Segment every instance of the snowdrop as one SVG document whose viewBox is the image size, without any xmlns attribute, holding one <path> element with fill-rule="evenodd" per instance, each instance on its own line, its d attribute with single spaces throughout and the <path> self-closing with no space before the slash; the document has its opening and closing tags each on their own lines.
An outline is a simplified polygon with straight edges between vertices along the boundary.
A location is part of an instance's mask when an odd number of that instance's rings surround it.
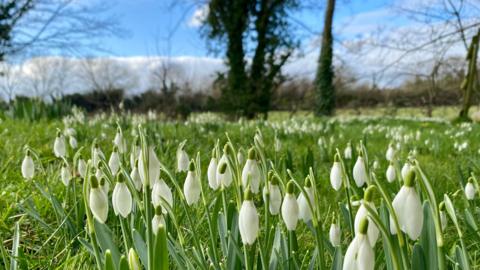
<svg viewBox="0 0 480 270">
<path fill-rule="evenodd" d="M 375 265 L 375 255 L 373 250 L 368 239 L 367 231 L 369 226 L 368 219 L 364 218 L 360 223 L 359 228 L 359 233 L 357 233 L 347 249 L 344 260 L 343 269 L 344 270 L 360 269 L 365 270 L 373 270 Z"/>
<path fill-rule="evenodd" d="M 275 134 L 274 143 L 274 148 L 275 152 L 278 152 L 276 153 L 280 152 L 282 147 L 282 143 L 280 139 L 278 139 L 278 138 Z"/>
<path fill-rule="evenodd" d="M 65 139 L 63 135 L 58 130 L 57 134 L 56 138 L 55 138 L 53 150 L 54 150 L 54 155 L 57 157 L 65 157 L 66 155 L 66 150 Z"/>
<path fill-rule="evenodd" d="M 124 139 L 123 134 L 120 128 L 117 128 L 117 131 L 113 141 L 113 143 L 117 148 L 119 153 L 125 153 L 127 150 L 126 140 Z"/>
<path fill-rule="evenodd" d="M 94 144 L 94 145 L 92 157 L 94 166 L 98 168 L 99 165 L 101 160 L 103 159 L 104 161 L 105 157 L 105 156 L 103 152 L 99 147 L 97 143 Z"/>
<path fill-rule="evenodd" d="M 330 227 L 329 232 L 329 240 L 332 245 L 332 246 L 336 247 L 341 245 L 341 230 L 339 225 L 335 222 L 333 222 Z"/>
<path fill-rule="evenodd" d="M 331 169 L 330 174 L 330 182 L 333 189 L 337 191 L 342 187 L 343 177 L 342 167 L 338 159 L 337 155 L 335 155 L 334 162 Z"/>
<path fill-rule="evenodd" d="M 138 168 L 141 180 L 145 188 L 146 187 L 151 187 L 160 176 L 160 163 L 154 151 L 154 147 L 148 147 L 147 154 L 143 149 L 139 151 L 138 164 Z"/>
<path fill-rule="evenodd" d="M 166 184 L 163 179 L 159 179 L 161 180 L 155 182 L 152 189 L 152 203 L 155 207 L 159 206 L 163 204 L 163 200 L 167 202 L 167 203 L 171 208 L 173 205 L 173 197 L 172 193 L 170 189 Z M 164 206 L 162 209 L 164 214 L 168 212 L 167 211 Z"/>
<path fill-rule="evenodd" d="M 241 150 L 237 152 L 237 158 L 238 164 L 243 164 L 245 161 L 244 155 L 242 151 Z"/>
<path fill-rule="evenodd" d="M 314 189 L 311 184 L 311 180 L 308 176 L 306 179 L 304 188 L 306 195 L 302 192 L 300 192 L 299 197 L 298 195 L 297 201 L 299 208 L 299 219 L 303 220 L 306 223 L 312 219 L 312 211 L 310 205 L 314 208 Z"/>
<path fill-rule="evenodd" d="M 349 159 L 348 160 L 352 158 L 352 149 L 350 141 L 347 145 L 347 146 L 344 151 L 344 155 L 345 159 Z"/>
<path fill-rule="evenodd" d="M 130 191 L 127 186 L 125 182 L 124 176 L 120 174 L 117 178 L 117 182 L 114 188 L 112 195 L 112 204 L 115 215 L 120 214 L 125 219 L 130 213 L 132 209 L 132 197 Z"/>
<path fill-rule="evenodd" d="M 472 200 L 476 197 L 475 196 L 476 191 L 471 178 L 470 177 L 465 187 L 465 195 L 467 199 L 468 200 Z"/>
<path fill-rule="evenodd" d="M 282 204 L 281 211 L 283 220 L 287 228 L 287 230 L 291 231 L 295 230 L 298 222 L 299 216 L 299 208 L 298 203 L 293 193 L 294 191 L 294 185 L 293 181 L 289 181 L 287 185 L 286 195 L 285 196 Z"/>
<path fill-rule="evenodd" d="M 108 162 L 109 167 L 113 176 L 115 176 L 119 170 L 120 166 L 120 157 L 118 153 L 117 148 L 115 145 L 114 147 Z"/>
<path fill-rule="evenodd" d="M 228 162 L 227 151 L 227 145 L 225 145 L 223 154 L 219 161 L 219 163 L 217 169 L 216 177 L 218 185 L 219 186 L 224 187 L 228 187 L 231 183 L 233 180 L 232 172 Z"/>
<path fill-rule="evenodd" d="M 353 177 L 357 186 L 358 187 L 362 187 L 367 181 L 368 176 L 367 175 L 366 166 L 363 158 L 362 155 L 359 155 L 355 164 L 353 168 Z"/>
<path fill-rule="evenodd" d="M 394 166 L 391 162 L 387 169 L 386 174 L 386 178 L 389 183 L 391 183 L 395 181 L 396 177 L 396 171 Z"/>
<path fill-rule="evenodd" d="M 282 197 L 280 189 L 278 185 L 278 176 L 275 175 L 268 178 L 271 179 L 268 184 L 264 186 L 263 191 L 263 199 L 265 203 L 268 200 L 270 214 L 275 215 L 279 214 L 281 205 L 282 203 Z"/>
<path fill-rule="evenodd" d="M 392 162 L 395 156 L 395 151 L 394 147 L 392 143 L 390 143 L 386 152 L 386 157 L 387 161 L 391 162 L 391 160 Z"/>
<path fill-rule="evenodd" d="M 406 161 L 401 170 L 401 175 L 403 180 L 405 180 L 406 177 L 408 173 L 411 169 L 412 167 L 409 161 Z"/>
<path fill-rule="evenodd" d="M 367 235 L 371 246 L 374 247 L 376 242 L 379 236 L 379 230 L 369 217 L 369 213 L 365 205 L 367 205 L 377 213 L 377 211 L 373 202 L 373 194 L 376 186 L 369 186 L 365 192 L 364 199 L 361 204 L 359 208 L 355 217 L 354 224 L 355 233 L 358 234 L 360 229 L 360 224 L 363 219 L 367 218 L 371 225 L 368 226 Z"/>
<path fill-rule="evenodd" d="M 89 197 L 89 203 L 90 209 L 95 219 L 99 222 L 103 224 L 106 220 L 108 215 L 108 199 L 106 193 L 102 190 L 96 177 L 92 175 L 91 180 L 91 187 Z"/>
<path fill-rule="evenodd" d="M 160 226 L 166 227 L 165 219 L 164 219 L 163 215 L 164 213 L 161 206 L 157 206 L 156 208 L 155 206 L 155 214 L 152 220 L 152 228 L 154 235 L 157 235 L 158 231 L 160 228 Z"/>
<path fill-rule="evenodd" d="M 76 149 L 78 147 L 78 143 L 75 137 L 71 136 L 69 136 L 69 143 L 72 149 Z"/>
<path fill-rule="evenodd" d="M 248 158 L 242 171 L 242 185 L 245 189 L 248 185 L 250 187 L 252 192 L 256 194 L 257 193 L 259 192 L 260 180 L 261 175 L 259 167 L 256 158 L 255 148 L 251 148 L 248 154 Z"/>
<path fill-rule="evenodd" d="M 61 179 L 64 185 L 67 186 L 68 186 L 72 177 L 69 166 L 65 164 L 63 164 L 60 173 Z"/>
<path fill-rule="evenodd" d="M 21 172 L 23 177 L 27 180 L 31 180 L 34 176 L 35 170 L 35 166 L 33 160 L 31 156 L 30 150 L 27 150 L 24 158 L 21 165 Z"/>
<path fill-rule="evenodd" d="M 185 142 L 182 142 L 177 150 L 176 156 L 177 158 L 177 172 L 187 172 L 189 169 L 189 157 L 185 150 L 184 151 L 184 146 Z"/>
<path fill-rule="evenodd" d="M 105 177 L 101 177 L 100 180 L 100 187 L 107 196 L 108 194 L 108 193 L 110 189 L 110 185 L 109 181 L 107 181 Z"/>
<path fill-rule="evenodd" d="M 212 151 L 214 152 L 213 154 L 208 167 L 207 171 L 207 175 L 209 186 L 214 190 L 218 189 L 219 183 L 218 184 L 216 173 L 217 175 L 217 166 L 218 168 L 217 159 L 215 154 L 215 150 Z"/>
<path fill-rule="evenodd" d="M 414 187 L 415 183 L 415 172 L 412 168 L 408 173 L 405 179 L 404 184 L 393 200 L 392 204 L 401 230 L 407 234 L 412 240 L 416 240 L 420 235 L 423 225 L 423 210 L 419 195 L 417 193 Z M 392 234 L 396 234 L 397 230 L 392 216 L 390 216 L 390 230 Z"/>
<path fill-rule="evenodd" d="M 77 163 L 77 169 L 80 176 L 84 179 L 85 179 L 86 175 L 87 165 L 84 159 L 80 156 Z"/>
<path fill-rule="evenodd" d="M 130 176 L 132 180 L 136 190 L 139 191 L 140 191 L 142 187 L 142 183 L 138 168 L 138 161 L 137 161 L 132 170 L 130 174 Z"/>
<path fill-rule="evenodd" d="M 259 230 L 259 218 L 257 210 L 253 202 L 252 197 L 251 188 L 247 186 L 245 193 L 245 197 L 239 212 L 239 229 L 242 241 L 244 245 L 253 245 L 253 244 L 258 236 Z"/>
<path fill-rule="evenodd" d="M 196 175 L 195 170 L 195 166 L 192 160 L 189 165 L 189 167 L 186 179 L 184 185 L 184 193 L 187 204 L 190 205 L 197 203 L 200 197 L 201 189 L 200 182 Z"/>
</svg>

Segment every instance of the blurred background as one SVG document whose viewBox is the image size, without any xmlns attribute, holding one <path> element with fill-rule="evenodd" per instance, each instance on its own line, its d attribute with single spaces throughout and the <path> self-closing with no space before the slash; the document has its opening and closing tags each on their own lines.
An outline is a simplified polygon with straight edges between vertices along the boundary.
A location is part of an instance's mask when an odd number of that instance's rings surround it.
<svg viewBox="0 0 480 270">
<path fill-rule="evenodd" d="M 266 118 L 270 112 L 284 111 L 290 115 L 301 114 L 330 115 L 341 112 L 356 114 L 379 113 L 393 115 L 409 109 L 426 116 L 452 111 L 452 115 L 473 116 L 470 107 L 478 104 L 478 35 L 480 24 L 480 0 L 242 0 L 115 0 L 0 0 L 0 116 L 33 119 L 62 117 L 76 107 L 88 113 L 123 111 L 135 113 L 156 113 L 167 119 L 183 119 L 196 112 L 220 112 L 232 118 Z"/>
</svg>

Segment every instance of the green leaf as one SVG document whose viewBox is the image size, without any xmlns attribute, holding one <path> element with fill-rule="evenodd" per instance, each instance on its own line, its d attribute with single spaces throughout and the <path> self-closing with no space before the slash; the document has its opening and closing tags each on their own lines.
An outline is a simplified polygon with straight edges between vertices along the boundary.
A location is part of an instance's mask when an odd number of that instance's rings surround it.
<svg viewBox="0 0 480 270">
<path fill-rule="evenodd" d="M 102 224 L 94 220 L 95 233 L 98 241 L 98 243 L 101 249 L 105 252 L 108 250 L 110 250 L 112 258 L 114 262 L 118 262 L 120 258 L 120 253 L 117 245 L 114 241 L 113 234 L 106 224 Z"/>
<path fill-rule="evenodd" d="M 431 209 L 429 201 L 425 201 L 423 205 L 424 222 L 423 225 L 422 232 L 420 236 L 419 243 L 422 248 L 422 251 L 425 255 L 425 261 L 426 269 L 438 269 L 438 260 L 437 247 L 435 226 Z"/>
<path fill-rule="evenodd" d="M 334 258 L 333 256 L 332 270 L 342 270 L 343 264 L 343 255 L 341 246 L 335 249 Z"/>
<path fill-rule="evenodd" d="M 10 270 L 17 270 L 18 268 L 19 251 L 20 243 L 20 233 L 19 222 L 16 222 L 15 224 L 15 228 L 14 232 L 12 248 L 11 255 L 12 253 L 10 265 Z"/>
<path fill-rule="evenodd" d="M 148 263 L 147 247 L 145 242 L 143 238 L 137 230 L 133 230 L 133 243 L 136 251 L 144 267 L 146 267 Z"/>
<path fill-rule="evenodd" d="M 422 246 L 418 244 L 415 244 L 413 248 L 412 256 L 411 269 L 434 269 L 432 268 L 427 268 L 426 262 L 425 259 L 425 254 L 424 254 Z"/>
<path fill-rule="evenodd" d="M 122 255 L 120 259 L 119 266 L 119 270 L 129 270 L 129 267 L 127 259 L 125 256 L 126 255 Z"/>
<path fill-rule="evenodd" d="M 163 270 L 167 270 L 169 269 L 167 244 L 166 231 L 165 226 L 161 225 L 158 230 L 155 240 L 154 252 L 155 256 L 153 259 L 153 263 L 154 269 Z"/>
<path fill-rule="evenodd" d="M 105 255 L 105 261 L 104 270 L 115 270 L 114 264 L 110 250 L 106 250 Z"/>
</svg>

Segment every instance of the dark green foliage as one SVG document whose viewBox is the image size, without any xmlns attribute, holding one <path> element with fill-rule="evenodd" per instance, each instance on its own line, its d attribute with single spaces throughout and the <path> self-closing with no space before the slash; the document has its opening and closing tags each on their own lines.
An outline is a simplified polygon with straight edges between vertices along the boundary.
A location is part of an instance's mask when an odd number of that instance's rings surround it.
<svg viewBox="0 0 480 270">
<path fill-rule="evenodd" d="M 30 10 L 34 7 L 34 0 L 8 0 L 6 1 L 1 1 L 0 4 L 0 61 L 3 61 L 4 57 L 9 53 L 13 53 L 12 48 L 12 32 L 14 27 L 23 16 Z"/>
<path fill-rule="evenodd" d="M 335 89 L 333 83 L 334 78 L 333 61 L 333 41 L 332 28 L 335 5 L 335 0 L 328 0 L 325 16 L 324 29 L 322 37 L 322 41 L 315 84 L 316 90 L 316 101 L 315 114 L 319 116 L 324 115 L 330 116 L 334 113 L 335 105 Z"/>
</svg>

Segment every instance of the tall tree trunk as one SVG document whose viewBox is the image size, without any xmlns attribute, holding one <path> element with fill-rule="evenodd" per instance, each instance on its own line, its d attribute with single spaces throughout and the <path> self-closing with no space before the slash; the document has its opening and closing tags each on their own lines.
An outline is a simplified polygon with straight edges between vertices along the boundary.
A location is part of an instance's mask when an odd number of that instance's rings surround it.
<svg viewBox="0 0 480 270">
<path fill-rule="evenodd" d="M 477 71 L 478 71 L 477 67 L 478 51 L 479 47 L 480 29 L 479 29 L 477 34 L 473 37 L 467 56 L 468 64 L 468 68 L 466 78 L 462 84 L 461 89 L 463 92 L 463 100 L 462 107 L 459 114 L 458 120 L 463 121 L 470 120 L 469 115 L 469 110 L 471 106 L 471 102 L 472 96 L 474 92 L 479 86 Z"/>
<path fill-rule="evenodd" d="M 332 29 L 335 6 L 335 0 L 328 0 L 325 14 L 324 27 L 322 37 L 322 41 L 315 83 L 316 91 L 316 105 L 315 112 L 317 116 L 322 115 L 331 115 L 334 113 L 335 105 L 335 91 L 333 83 L 334 78 L 333 61 L 333 38 Z"/>
</svg>

